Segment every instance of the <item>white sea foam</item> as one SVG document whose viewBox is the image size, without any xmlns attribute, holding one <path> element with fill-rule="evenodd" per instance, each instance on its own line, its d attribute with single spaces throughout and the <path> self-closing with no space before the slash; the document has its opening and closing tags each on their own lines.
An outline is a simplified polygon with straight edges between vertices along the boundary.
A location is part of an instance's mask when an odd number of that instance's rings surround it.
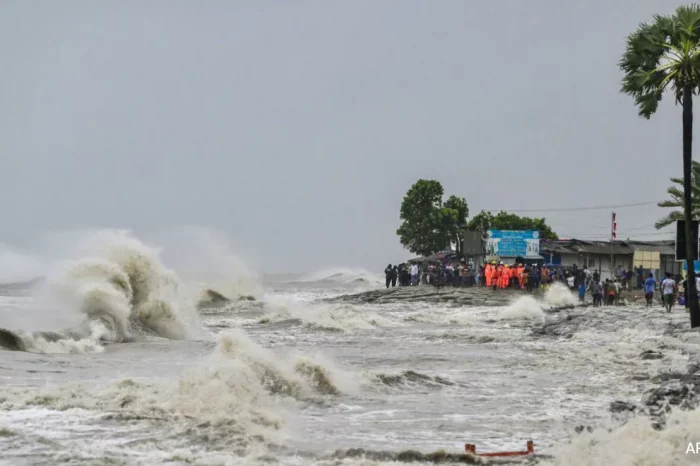
<svg viewBox="0 0 700 466">
<path fill-rule="evenodd" d="M 541 306 L 541 303 L 531 296 L 527 295 L 518 298 L 509 305 L 498 312 L 499 318 L 506 320 L 532 318 L 544 318 L 544 313 Z"/>
<path fill-rule="evenodd" d="M 54 384 L 35 388 L 7 388 L 0 399 L 0 410 L 20 410 L 40 407 L 61 412 L 71 409 L 84 409 L 112 418 L 138 421 L 147 420 L 167 423 L 168 436 L 175 436 L 179 442 L 190 443 L 211 450 L 238 448 L 243 455 L 250 445 L 282 442 L 287 436 L 284 426 L 288 405 L 283 400 L 304 400 L 315 397 L 339 395 L 343 389 L 351 389 L 353 383 L 332 363 L 322 356 L 306 356 L 295 354 L 281 357 L 255 343 L 243 331 L 235 330 L 220 334 L 214 351 L 197 365 L 184 370 L 176 380 L 151 379 L 147 380 L 127 379 L 101 386 L 92 381 L 90 385 L 77 384 L 65 385 Z"/>
<path fill-rule="evenodd" d="M 65 347 L 71 353 L 83 348 L 94 352 L 100 340 L 123 341 L 132 338 L 135 332 L 143 330 L 168 338 L 179 339 L 197 338 L 203 335 L 193 300 L 184 290 L 177 276 L 161 263 L 156 249 L 147 246 L 125 231 L 101 230 L 85 235 L 71 251 L 78 256 L 56 262 L 49 273 L 46 282 L 36 292 L 36 304 L 26 313 L 4 313 L 2 326 L 24 332 L 25 345 L 29 351 L 56 352 Z M 66 337 L 62 344 L 53 333 L 49 341 L 39 333 L 47 330 L 63 332 Z M 85 324 L 91 321 L 100 321 L 99 326 Z M 71 327 L 69 331 L 60 330 L 59 326 Z"/>
<path fill-rule="evenodd" d="M 544 299 L 544 303 L 552 307 L 571 305 L 575 305 L 578 301 L 576 296 L 572 293 L 568 287 L 561 283 L 554 283 L 549 286 L 545 293 Z"/>
<path fill-rule="evenodd" d="M 300 302 L 280 297 L 267 297 L 264 305 L 272 314 L 272 320 L 282 320 L 292 318 L 299 319 L 306 324 L 328 329 L 334 329 L 346 331 L 359 330 L 368 330 L 380 327 L 391 327 L 397 324 L 375 312 L 349 305 L 341 304 Z"/>
<path fill-rule="evenodd" d="M 211 289 L 227 298 L 234 300 L 242 296 L 252 296 L 259 299 L 264 292 L 258 274 L 253 270 L 236 254 L 230 239 L 222 232 L 212 228 L 200 226 L 183 226 L 171 228 L 147 236 L 162 247 L 162 258 L 177 274 L 192 296 L 201 296 L 202 292 Z"/>
<path fill-rule="evenodd" d="M 667 427 L 660 431 L 653 430 L 649 419 L 645 417 L 637 417 L 620 426 L 610 430 L 600 429 L 575 437 L 570 444 L 557 450 L 554 460 L 542 462 L 543 465 L 560 466 L 591 466 L 608 464 L 613 465 L 660 466 L 666 465 L 671 466 L 696 465 L 700 460 L 700 453 L 688 453 L 688 445 L 699 443 L 698 434 L 700 430 L 700 410 L 686 412 L 674 411 L 669 418 Z"/>
</svg>

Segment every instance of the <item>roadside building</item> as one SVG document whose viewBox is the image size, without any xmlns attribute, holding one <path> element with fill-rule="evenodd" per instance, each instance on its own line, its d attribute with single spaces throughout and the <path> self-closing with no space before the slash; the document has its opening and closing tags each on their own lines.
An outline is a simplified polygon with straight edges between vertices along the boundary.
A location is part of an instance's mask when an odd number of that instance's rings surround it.
<svg viewBox="0 0 700 466">
<path fill-rule="evenodd" d="M 546 264 L 553 267 L 561 266 L 568 267 L 575 265 L 584 266 L 592 270 L 599 270 L 603 279 L 612 277 L 614 271 L 621 267 L 625 270 L 641 266 L 645 273 L 654 272 L 657 277 L 669 272 L 676 274 L 680 273 L 681 264 L 675 261 L 674 241 L 668 241 L 587 241 L 576 239 L 564 240 L 541 240 L 541 253 Z"/>
</svg>

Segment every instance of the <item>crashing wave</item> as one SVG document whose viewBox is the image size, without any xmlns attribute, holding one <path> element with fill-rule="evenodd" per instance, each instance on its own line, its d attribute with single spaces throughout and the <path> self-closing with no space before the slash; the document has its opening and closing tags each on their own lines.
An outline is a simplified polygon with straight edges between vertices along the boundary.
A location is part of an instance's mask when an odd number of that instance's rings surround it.
<svg viewBox="0 0 700 466">
<path fill-rule="evenodd" d="M 178 277 L 162 265 L 157 252 L 124 232 L 104 231 L 93 238 L 88 257 L 63 263 L 61 267 L 47 278 L 41 299 L 45 302 L 44 306 L 56 313 L 65 312 L 82 316 L 82 323 L 70 329 L 57 332 L 4 332 L 4 341 L 12 343 L 13 334 L 15 339 L 14 345 L 4 344 L 6 348 L 40 352 L 62 352 L 65 346 L 71 353 L 81 347 L 88 351 L 101 351 L 98 341 L 121 342 L 131 340 L 135 334 L 146 333 L 172 339 L 184 339 L 198 337 L 202 332 L 194 305 L 183 292 Z"/>
<path fill-rule="evenodd" d="M 339 395 L 340 391 L 333 381 L 334 377 L 327 368 L 307 358 L 299 358 L 296 362 L 281 359 L 270 351 L 263 348 L 251 341 L 242 330 L 230 330 L 220 335 L 216 354 L 242 361 L 256 373 L 263 386 L 271 393 L 298 398 L 308 397 L 314 394 L 329 395 Z"/>
<path fill-rule="evenodd" d="M 339 395 L 345 384 L 338 372 L 327 363 L 303 357 L 282 358 L 252 341 L 243 331 L 229 331 L 220 334 L 215 350 L 197 366 L 183 371 L 177 380 L 151 381 L 126 379 L 100 387 L 94 384 L 60 385 L 53 384 L 35 388 L 21 387 L 8 387 L 0 398 L 0 410 L 12 410 L 38 407 L 61 411 L 77 408 L 98 413 L 102 418 L 134 421 L 149 420 L 148 438 L 157 437 L 152 430 L 162 426 L 168 436 L 197 447 L 230 452 L 239 448 L 244 451 L 259 444 L 275 444 L 283 437 L 285 398 L 307 401 L 315 398 Z"/>
<path fill-rule="evenodd" d="M 529 295 L 522 296 L 516 299 L 498 313 L 499 318 L 505 320 L 530 319 L 544 319 L 545 315 L 545 311 L 551 311 L 559 309 L 572 307 L 578 305 L 578 300 L 574 294 L 564 285 L 559 283 L 553 283 L 546 291 L 543 298 L 541 300 Z"/>
<path fill-rule="evenodd" d="M 543 302 L 552 307 L 574 306 L 578 303 L 578 299 L 570 290 L 566 285 L 559 283 L 554 283 L 546 290 Z"/>
<path fill-rule="evenodd" d="M 300 320 L 306 326 L 313 330 L 329 332 L 347 332 L 359 330 L 370 330 L 379 327 L 386 327 L 397 326 L 392 321 L 376 313 L 369 310 L 358 309 L 352 306 L 340 304 L 297 302 L 289 299 L 268 297 L 265 302 L 265 309 L 270 312 L 268 322 L 289 321 L 293 319 Z"/>
</svg>

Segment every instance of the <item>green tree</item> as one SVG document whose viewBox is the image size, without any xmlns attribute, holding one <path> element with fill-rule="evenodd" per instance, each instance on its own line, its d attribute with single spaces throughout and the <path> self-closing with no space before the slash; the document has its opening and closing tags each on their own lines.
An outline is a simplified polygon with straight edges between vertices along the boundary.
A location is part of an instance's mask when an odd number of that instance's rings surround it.
<svg viewBox="0 0 700 466">
<path fill-rule="evenodd" d="M 658 220 L 655 224 L 657 229 L 663 228 L 675 223 L 678 220 L 683 220 L 685 215 L 683 208 L 684 204 L 683 193 L 683 180 L 680 178 L 670 178 L 674 184 L 668 188 L 667 192 L 671 199 L 658 203 L 658 207 L 671 208 L 676 208 L 682 210 L 675 210 Z M 694 220 L 700 219 L 700 162 L 692 161 L 691 183 L 692 187 L 692 203 L 693 207 L 692 214 Z"/>
<path fill-rule="evenodd" d="M 458 254 L 462 254 L 463 240 L 463 234 L 466 230 L 467 220 L 469 213 L 468 205 L 465 199 L 452 195 L 444 202 L 443 209 L 451 210 L 452 212 L 444 211 L 444 217 L 450 219 L 446 226 L 449 231 L 450 242 L 456 244 L 456 251 Z"/>
<path fill-rule="evenodd" d="M 538 218 L 522 217 L 515 214 L 503 211 L 498 212 L 495 216 L 490 212 L 486 211 L 482 211 L 473 217 L 466 227 L 473 231 L 485 231 L 489 229 L 504 230 L 535 230 L 540 232 L 540 239 L 558 239 L 558 236 L 546 222 L 546 218 Z"/>
<path fill-rule="evenodd" d="M 426 180 L 420 179 L 408 191 L 401 204 L 400 217 L 402 222 L 397 231 L 401 244 L 411 252 L 425 256 L 441 251 L 449 247 L 452 241 L 459 239 L 459 229 L 465 225 L 468 212 L 467 202 L 462 198 L 451 196 L 444 204 L 442 199 L 444 190 L 440 182 L 433 180 Z"/>
<path fill-rule="evenodd" d="M 624 74 L 621 91 L 634 97 L 640 116 L 649 119 L 656 111 L 665 91 L 669 89 L 673 93 L 676 103 L 682 104 L 683 148 L 683 200 L 686 244 L 691 244 L 691 221 L 693 217 L 691 174 L 692 151 L 693 95 L 700 91 L 700 6 L 694 4 L 679 7 L 672 16 L 654 16 L 652 23 L 642 23 L 637 30 L 627 37 L 626 49 L 619 64 Z M 687 286 L 691 318 L 691 327 L 700 327 L 700 308 L 697 297 L 696 286 Z M 694 267 L 688 266 L 687 282 L 693 284 L 695 280 Z M 685 255 L 689 265 L 693 263 L 692 250 L 688 247 Z"/>
</svg>

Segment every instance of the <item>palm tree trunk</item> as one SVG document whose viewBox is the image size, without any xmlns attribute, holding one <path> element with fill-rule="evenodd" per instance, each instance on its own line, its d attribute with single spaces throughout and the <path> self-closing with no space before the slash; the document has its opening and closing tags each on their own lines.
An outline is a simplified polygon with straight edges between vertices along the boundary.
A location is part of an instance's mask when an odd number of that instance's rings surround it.
<svg viewBox="0 0 700 466">
<path fill-rule="evenodd" d="M 683 168 L 685 225 L 687 273 L 686 287 L 688 291 L 688 296 L 691 321 L 691 327 L 700 327 L 700 306 L 698 302 L 697 292 L 695 282 L 695 276 L 693 250 L 699 246 L 691 241 L 691 223 L 693 219 L 692 192 L 691 180 L 692 160 L 692 133 L 693 129 L 692 88 L 686 85 L 683 92 Z"/>
</svg>

